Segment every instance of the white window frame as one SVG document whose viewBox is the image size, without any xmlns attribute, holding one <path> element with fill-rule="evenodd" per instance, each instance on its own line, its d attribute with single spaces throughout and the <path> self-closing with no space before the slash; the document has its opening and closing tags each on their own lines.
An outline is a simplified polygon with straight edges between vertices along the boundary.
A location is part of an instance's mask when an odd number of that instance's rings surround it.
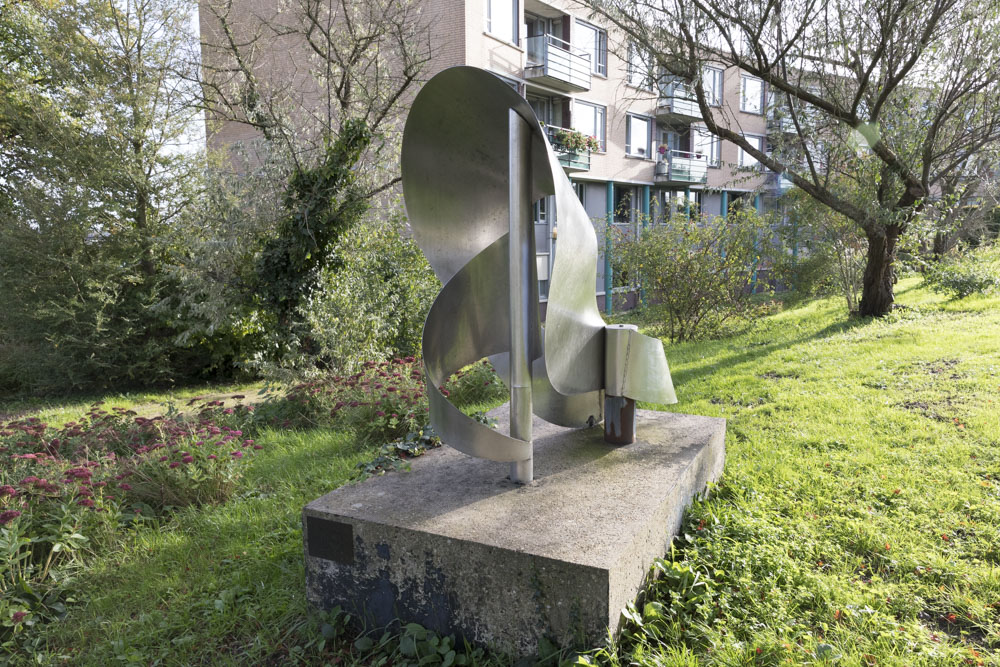
<svg viewBox="0 0 1000 667">
<path fill-rule="evenodd" d="M 607 109 L 605 106 L 592 103 L 582 100 L 574 98 L 572 104 L 572 110 L 571 119 L 574 130 L 581 131 L 577 125 L 577 119 L 581 113 L 586 111 L 594 114 L 594 126 L 597 131 L 597 138 L 600 145 L 599 152 L 605 152 L 607 135 L 606 131 L 607 115 Z"/>
<path fill-rule="evenodd" d="M 646 159 L 652 159 L 652 155 L 651 144 L 655 121 L 650 117 L 638 114 L 626 113 L 626 155 Z M 637 146 L 633 140 L 632 134 L 633 120 L 640 120 L 646 123 L 646 131 L 645 142 L 641 153 L 636 151 Z"/>
<path fill-rule="evenodd" d="M 519 35 L 521 22 L 519 0 L 485 0 L 485 16 L 486 32 L 491 35 L 501 40 L 515 45 L 519 45 Z M 506 3 L 510 2 L 512 11 L 511 22 L 511 28 L 512 34 L 500 34 L 493 30 L 493 14 L 494 4 Z"/>
<path fill-rule="evenodd" d="M 708 137 L 707 163 L 710 168 L 718 168 L 721 164 L 721 141 L 719 137 L 713 134 L 705 128 L 698 128 L 694 127 L 690 129 L 695 136 L 692 137 L 692 145 L 697 155 L 699 144 L 697 137 Z"/>
<path fill-rule="evenodd" d="M 595 51 L 591 52 L 592 73 L 596 74 L 603 77 L 607 77 L 607 61 L 608 47 L 607 32 L 603 29 L 582 20 L 576 19 L 576 26 L 589 30 L 594 31 L 596 43 L 594 45 Z M 579 35 L 574 35 L 574 42 L 573 46 L 579 47 L 583 41 Z"/>
<path fill-rule="evenodd" d="M 749 154 L 740 145 L 739 149 L 738 164 L 739 168 L 748 169 L 759 170 L 763 167 L 758 160 Z M 758 149 L 762 152 L 764 151 L 764 145 L 765 137 L 758 135 L 743 134 L 744 138 L 751 142 L 756 140 Z"/>
<path fill-rule="evenodd" d="M 707 66 L 703 72 L 703 86 L 705 90 L 709 105 L 715 107 L 720 107 L 722 103 L 724 83 L 724 70 L 718 67 L 711 66 Z"/>
<path fill-rule="evenodd" d="M 646 90 L 653 90 L 650 62 L 651 57 L 648 53 L 644 53 L 642 49 L 634 43 L 630 43 L 628 49 L 626 67 L 626 80 L 627 84 L 635 88 Z"/>
<path fill-rule="evenodd" d="M 741 78 L 740 109 L 742 112 L 757 115 L 763 115 L 765 108 L 766 94 L 766 87 L 764 81 L 758 78 L 749 75 L 743 74 Z M 760 95 L 757 101 L 758 109 L 754 110 L 748 107 L 747 83 L 752 81 L 760 84 Z"/>
</svg>

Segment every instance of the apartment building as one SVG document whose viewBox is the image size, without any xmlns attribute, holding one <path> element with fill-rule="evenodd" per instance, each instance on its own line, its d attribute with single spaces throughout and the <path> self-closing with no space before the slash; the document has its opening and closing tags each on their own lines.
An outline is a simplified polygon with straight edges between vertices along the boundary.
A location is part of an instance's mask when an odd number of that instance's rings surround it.
<svg viewBox="0 0 1000 667">
<path fill-rule="evenodd" d="M 642 56 L 579 5 L 567 0 L 422 0 L 423 15 L 430 25 L 434 56 L 426 76 L 455 65 L 472 65 L 495 73 L 528 100 L 544 128 L 590 217 L 611 220 L 618 226 L 629 226 L 695 210 L 707 215 L 725 215 L 737 199 L 747 198 L 760 208 L 789 185 L 787 181 L 761 172 L 755 160 L 734 144 L 724 142 L 707 132 L 688 83 L 653 77 Z M 720 109 L 718 117 L 766 150 L 768 127 L 765 83 L 736 70 L 718 67 L 705 71 L 704 83 L 712 104 Z M 551 197 L 534 205 L 540 300 L 545 301 L 548 277 L 558 242 L 556 211 Z M 599 260 L 596 290 L 601 307 L 606 307 L 605 296 L 612 287 L 606 260 Z M 241 138 L 242 129 L 223 126 L 209 141 L 218 145 Z M 595 149 L 580 149 L 577 133 L 597 139 Z M 250 6 L 259 0 L 242 0 Z"/>
</svg>

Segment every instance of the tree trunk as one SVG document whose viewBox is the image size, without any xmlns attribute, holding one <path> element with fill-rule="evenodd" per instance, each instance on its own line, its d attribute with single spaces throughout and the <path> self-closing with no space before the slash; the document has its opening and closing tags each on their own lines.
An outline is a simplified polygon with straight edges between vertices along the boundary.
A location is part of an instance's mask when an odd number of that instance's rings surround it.
<svg viewBox="0 0 1000 667">
<path fill-rule="evenodd" d="M 136 228 L 139 233 L 139 242 L 141 251 L 140 264 L 140 269 L 145 278 L 152 278 L 155 274 L 152 243 L 149 237 L 148 223 L 149 203 L 149 198 L 144 188 L 139 187 L 136 198 Z"/>
<path fill-rule="evenodd" d="M 892 309 L 894 301 L 893 285 L 895 277 L 894 266 L 896 247 L 900 232 L 899 225 L 889 225 L 884 227 L 881 233 L 867 232 L 868 248 L 866 266 L 864 271 L 862 297 L 859 306 L 859 314 L 863 316 L 883 317 Z"/>
</svg>

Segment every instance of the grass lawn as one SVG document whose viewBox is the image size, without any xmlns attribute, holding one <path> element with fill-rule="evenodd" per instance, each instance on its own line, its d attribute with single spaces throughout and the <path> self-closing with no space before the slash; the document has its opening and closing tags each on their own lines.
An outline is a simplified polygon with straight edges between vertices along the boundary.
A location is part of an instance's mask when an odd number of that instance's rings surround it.
<svg viewBox="0 0 1000 667">
<path fill-rule="evenodd" d="M 912 278 L 898 285 L 898 302 L 908 307 L 881 321 L 847 320 L 841 300 L 825 299 L 787 307 L 740 337 L 667 347 L 680 402 L 671 410 L 728 418 L 727 462 L 722 483 L 688 512 L 681 535 L 659 566 L 663 572 L 615 645 L 595 648 L 588 659 L 611 664 L 837 665 L 1000 665 L 1000 298 L 973 297 L 950 302 L 921 288 Z M 223 506 L 183 510 L 161 525 L 135 528 L 118 551 L 91 559 L 65 621 L 49 625 L 37 635 L 40 660 L 91 664 L 318 664 L 356 661 L 393 665 L 400 657 L 393 647 L 363 651 L 341 641 L 324 642 L 318 621 L 306 617 L 299 515 L 302 504 L 347 481 L 357 464 L 375 453 L 356 446 L 350 434 L 317 429 L 309 431 L 266 430 L 254 437 L 266 446 L 255 457 L 235 498 Z M 78 405 L 46 407 L 52 415 L 80 411 Z"/>
</svg>

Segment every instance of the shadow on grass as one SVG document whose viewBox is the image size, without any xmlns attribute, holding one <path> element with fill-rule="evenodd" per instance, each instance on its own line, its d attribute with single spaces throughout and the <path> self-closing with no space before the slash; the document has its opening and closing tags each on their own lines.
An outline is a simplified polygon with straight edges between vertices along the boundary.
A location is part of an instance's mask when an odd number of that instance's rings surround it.
<svg viewBox="0 0 1000 667">
<path fill-rule="evenodd" d="M 866 326 L 873 322 L 875 318 L 849 317 L 851 318 L 832 323 L 822 329 L 794 338 L 759 344 L 750 343 L 745 351 L 718 359 L 706 359 L 704 363 L 671 372 L 676 384 L 680 385 L 763 358 L 774 352 L 809 342 L 815 342 Z M 711 356 L 712 352 L 726 344 L 726 340 L 703 342 L 699 346 Z M 703 349 L 710 346 L 709 350 Z"/>
</svg>

